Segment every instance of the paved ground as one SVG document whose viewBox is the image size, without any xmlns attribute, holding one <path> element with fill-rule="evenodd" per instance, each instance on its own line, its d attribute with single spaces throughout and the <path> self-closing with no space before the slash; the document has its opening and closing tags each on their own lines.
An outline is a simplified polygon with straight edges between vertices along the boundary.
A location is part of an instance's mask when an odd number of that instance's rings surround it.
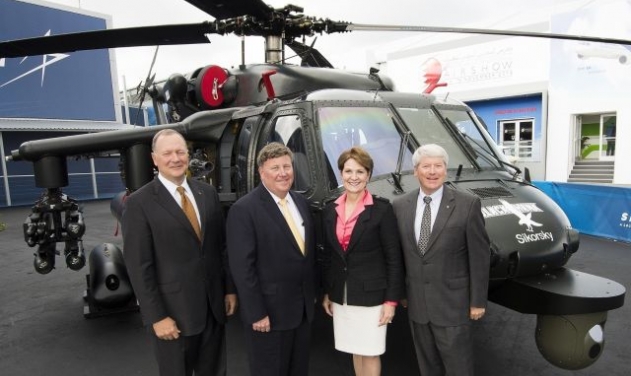
<svg viewBox="0 0 631 376">
<path fill-rule="evenodd" d="M 83 294 L 87 267 L 77 273 L 67 269 L 62 260 L 58 258 L 58 268 L 47 275 L 39 275 L 32 269 L 33 251 L 23 242 L 22 225 L 30 208 L 0 209 L 0 223 L 6 223 L 6 229 L 0 233 L 0 374 L 10 376 L 62 375 L 67 376 L 103 375 L 125 376 L 158 374 L 138 312 L 131 312 L 88 320 L 83 317 Z M 627 303 L 623 308 L 610 312 L 605 330 L 606 350 L 596 364 L 582 371 L 565 371 L 550 365 L 539 354 L 534 341 L 535 316 L 520 314 L 491 303 L 487 317 L 475 325 L 476 367 L 478 376 L 525 376 L 532 375 L 555 376 L 624 376 L 631 374 L 631 368 L 627 359 L 631 353 L 631 304 Z M 631 286 L 631 244 L 583 236 L 580 250 L 569 263 L 570 268 L 610 278 L 624 285 L 628 291 Z M 352 375 L 350 357 L 332 350 L 332 331 L 330 321 L 321 312 L 314 326 L 311 376 Z M 389 329 L 388 349 L 383 361 L 384 376 L 416 376 L 413 354 L 404 312 L 400 312 Z M 104 242 L 121 245 L 121 238 L 114 236 L 116 223 L 109 213 L 109 201 L 86 202 L 84 212 L 88 230 L 83 240 L 87 251 Z M 228 323 L 229 376 L 247 375 L 239 320 L 235 318 Z"/>
</svg>

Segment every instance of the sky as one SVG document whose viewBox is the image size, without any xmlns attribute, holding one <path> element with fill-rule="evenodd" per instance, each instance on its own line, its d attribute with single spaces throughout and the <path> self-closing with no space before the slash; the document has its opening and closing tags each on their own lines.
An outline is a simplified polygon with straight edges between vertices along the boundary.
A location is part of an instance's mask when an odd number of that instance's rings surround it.
<svg viewBox="0 0 631 376">
<path fill-rule="evenodd" d="M 484 20 L 484 27 L 493 28 L 494 24 L 519 21 L 520 15 L 543 6 L 550 6 L 550 0 L 480 0 L 472 1 L 450 0 L 263 0 L 268 4 L 276 8 L 291 4 L 303 7 L 306 15 L 340 21 L 369 24 L 468 27 Z M 113 28 L 119 28 L 166 24 L 195 23 L 213 19 L 208 15 L 182 0 L 47 0 L 51 2 L 111 16 Z M 159 50 L 153 71 L 158 79 L 164 79 L 174 73 L 184 74 L 213 63 L 228 68 L 240 65 L 240 37 L 231 36 L 210 35 L 211 44 L 180 46 L 161 46 Z M 410 36 L 408 33 L 364 32 L 357 31 L 350 33 L 318 36 L 315 46 L 336 67 L 357 70 L 365 64 L 365 48 Z M 147 77 L 156 47 L 115 48 L 120 89 L 135 87 Z M 247 37 L 246 42 L 246 63 L 263 63 L 263 42 L 261 37 Z M 552 9 L 572 0 L 554 0 Z M 584 0 L 578 5 L 594 1 Z M 311 37 L 307 43 L 313 42 Z"/>
</svg>

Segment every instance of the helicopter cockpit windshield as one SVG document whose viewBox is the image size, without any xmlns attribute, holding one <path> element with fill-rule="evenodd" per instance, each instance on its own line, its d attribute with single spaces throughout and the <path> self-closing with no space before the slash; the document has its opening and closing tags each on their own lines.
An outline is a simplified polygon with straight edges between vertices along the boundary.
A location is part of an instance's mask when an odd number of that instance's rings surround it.
<svg viewBox="0 0 631 376">
<path fill-rule="evenodd" d="M 325 152 L 330 175 L 335 175 L 339 187 L 342 183 L 337 165 L 337 159 L 342 152 L 354 146 L 360 146 L 370 154 L 374 162 L 374 167 L 372 173 L 372 178 L 390 174 L 396 170 L 398 157 L 402 139 L 401 128 L 389 107 L 319 107 L 318 116 L 323 148 Z M 404 151 L 401 171 L 412 171 L 412 152 L 409 146 Z"/>
<path fill-rule="evenodd" d="M 494 169 L 501 168 L 501 163 L 507 161 L 498 162 L 498 158 L 504 158 L 482 126 L 473 120 L 469 112 L 458 109 L 438 109 L 438 112 L 449 126 L 445 127 L 435 112 L 431 109 L 405 108 L 396 108 L 420 144 L 434 143 L 442 146 L 449 154 L 449 168 L 457 168 L 461 165 L 465 168 L 473 168 L 471 157 L 475 162 L 475 167 L 482 169 Z M 453 132 L 463 139 L 466 150 L 463 150 L 457 142 L 453 142 Z M 451 132 L 448 127 L 452 127 Z"/>
<path fill-rule="evenodd" d="M 469 112 L 454 110 L 439 110 L 440 113 L 450 125 L 454 126 L 458 132 L 465 140 L 469 145 L 478 164 L 483 169 L 494 169 L 501 168 L 501 164 L 507 164 L 506 158 L 497 147 L 486 130 L 480 124 L 475 122 Z"/>
<path fill-rule="evenodd" d="M 322 106 L 317 111 L 323 147 L 325 152 L 330 176 L 335 176 L 338 186 L 342 184 L 337 165 L 337 159 L 342 152 L 354 146 L 361 146 L 370 154 L 374 162 L 373 178 L 388 176 L 397 170 L 397 162 L 402 140 L 406 127 L 402 125 L 390 107 L 350 107 L 338 106 L 332 107 Z M 443 146 L 449 155 L 449 169 L 457 169 L 461 164 L 464 169 L 496 170 L 509 163 L 500 158 L 504 158 L 482 126 L 473 119 L 468 111 L 462 109 L 420 108 L 397 106 L 396 110 L 419 145 L 433 143 Z M 413 168 L 412 161 L 413 145 L 409 141 L 403 153 L 401 172 L 411 172 Z M 459 138 L 461 142 L 454 142 L 454 137 Z"/>
</svg>

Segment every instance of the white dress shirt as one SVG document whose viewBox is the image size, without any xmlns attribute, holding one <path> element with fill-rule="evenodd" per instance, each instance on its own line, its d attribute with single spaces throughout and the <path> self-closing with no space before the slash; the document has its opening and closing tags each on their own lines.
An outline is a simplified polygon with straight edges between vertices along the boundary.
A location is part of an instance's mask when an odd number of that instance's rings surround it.
<svg viewBox="0 0 631 376">
<path fill-rule="evenodd" d="M 180 207 L 182 207 L 181 199 L 181 195 L 177 190 L 178 185 L 177 185 L 165 178 L 160 174 L 158 174 L 158 178 L 166 188 Z M 192 204 L 196 214 L 196 216 L 201 228 L 200 214 L 193 194 L 190 187 L 185 179 L 181 185 L 185 189 L 185 193 L 187 197 Z"/>
</svg>

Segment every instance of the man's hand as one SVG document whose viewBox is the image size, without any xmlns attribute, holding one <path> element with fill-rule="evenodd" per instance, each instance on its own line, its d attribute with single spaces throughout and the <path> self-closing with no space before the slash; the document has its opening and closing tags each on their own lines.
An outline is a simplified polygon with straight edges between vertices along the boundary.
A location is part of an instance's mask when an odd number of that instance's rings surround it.
<svg viewBox="0 0 631 376">
<path fill-rule="evenodd" d="M 252 324 L 252 327 L 254 331 L 263 332 L 267 332 L 271 331 L 271 326 L 269 318 L 269 316 L 266 316 L 265 318 Z"/>
<path fill-rule="evenodd" d="M 179 338 L 180 331 L 177 326 L 176 322 L 170 317 L 167 317 L 153 324 L 153 329 L 157 337 L 163 340 L 174 340 Z"/>
<path fill-rule="evenodd" d="M 230 316 L 234 314 L 237 308 L 238 304 L 237 295 L 235 294 L 226 294 L 224 299 L 225 307 L 225 312 L 227 316 Z"/>
<path fill-rule="evenodd" d="M 470 308 L 470 319 L 474 320 L 478 320 L 484 316 L 485 312 L 485 308 L 471 307 Z"/>
</svg>

